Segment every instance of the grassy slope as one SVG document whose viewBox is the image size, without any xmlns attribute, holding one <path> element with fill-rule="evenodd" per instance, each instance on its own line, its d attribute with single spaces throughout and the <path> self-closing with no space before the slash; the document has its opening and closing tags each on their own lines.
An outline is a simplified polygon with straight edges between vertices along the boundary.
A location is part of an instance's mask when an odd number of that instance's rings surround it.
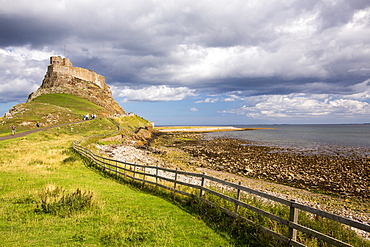
<svg viewBox="0 0 370 247">
<path fill-rule="evenodd" d="M 93 120 L 74 125 L 55 128 L 47 131 L 12 140 L 0 142 L 0 241 L 2 246 L 155 246 L 231 246 L 225 236 L 221 236 L 205 225 L 203 221 L 185 212 L 162 198 L 153 196 L 131 188 L 104 177 L 85 166 L 78 156 L 70 148 L 71 142 L 90 135 L 115 130 L 115 126 L 109 121 L 105 119 Z M 78 188 L 93 192 L 97 206 L 92 209 L 81 211 L 67 217 L 62 217 L 38 211 L 41 200 L 39 196 L 43 188 L 50 184 L 63 187 L 67 191 L 74 191 Z M 142 120 L 132 118 L 132 127 L 136 124 L 141 124 Z M 73 110 L 80 113 L 87 108 Z"/>
<path fill-rule="evenodd" d="M 105 109 L 79 97 L 67 94 L 51 94 L 39 96 L 31 102 L 20 104 L 17 106 L 24 109 L 21 113 L 16 114 L 14 118 L 10 119 L 0 119 L 0 135 L 5 135 L 10 133 L 10 126 L 15 125 L 18 132 L 36 128 L 35 125 L 38 122 L 45 126 L 71 122 L 82 120 L 84 114 L 97 114 L 97 118 L 108 114 Z M 29 123 L 29 125 L 22 125 L 22 123 Z"/>
</svg>

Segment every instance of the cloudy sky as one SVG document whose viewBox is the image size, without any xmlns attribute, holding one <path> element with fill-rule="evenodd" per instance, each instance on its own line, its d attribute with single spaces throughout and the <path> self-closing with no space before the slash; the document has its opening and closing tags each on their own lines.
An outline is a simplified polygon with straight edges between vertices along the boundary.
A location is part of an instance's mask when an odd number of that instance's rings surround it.
<svg viewBox="0 0 370 247">
<path fill-rule="evenodd" d="M 105 76 L 115 98 L 127 112 L 133 112 L 160 125 L 261 124 L 302 123 L 359 123 L 370 122 L 370 0 L 364 0 L 145 0 L 11 0 L 0 0 L 0 115 L 4 114 L 13 105 L 25 102 L 29 94 L 40 87 L 51 55 L 64 55 L 64 47 L 74 66 L 92 69 Z"/>
</svg>

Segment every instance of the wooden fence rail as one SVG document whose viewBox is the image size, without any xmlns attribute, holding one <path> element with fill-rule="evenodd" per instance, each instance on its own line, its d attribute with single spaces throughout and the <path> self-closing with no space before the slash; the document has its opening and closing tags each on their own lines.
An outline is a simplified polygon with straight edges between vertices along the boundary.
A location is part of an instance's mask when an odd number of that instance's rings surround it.
<svg viewBox="0 0 370 247">
<path fill-rule="evenodd" d="M 231 216 L 240 218 L 238 212 L 241 207 L 245 208 L 279 223 L 285 225 L 289 228 L 289 232 L 288 236 L 284 236 L 262 226 L 261 230 L 291 246 L 305 246 L 297 241 L 297 231 L 309 234 L 315 237 L 335 246 L 352 246 L 341 241 L 299 224 L 298 221 L 298 214 L 299 210 L 314 214 L 367 232 L 370 232 L 370 225 L 365 224 L 340 216 L 295 202 L 294 200 L 288 200 L 242 186 L 241 183 L 237 184 L 210 176 L 204 173 L 202 174 L 170 169 L 157 166 L 141 165 L 124 162 L 99 156 L 95 154 L 90 150 L 73 142 L 73 148 L 79 153 L 102 168 L 113 173 L 144 183 L 150 184 L 170 190 L 174 192 L 188 196 L 195 196 L 208 203 L 212 203 L 204 199 L 205 192 L 235 204 L 234 212 L 225 208 L 221 208 Z M 244 192 L 288 206 L 290 209 L 290 214 L 289 219 L 285 219 L 248 204 L 240 200 L 240 194 Z M 220 188 L 225 186 L 231 189 L 236 192 L 236 199 L 211 188 L 217 187 Z M 181 190 L 179 185 L 199 190 L 199 194 L 195 195 Z M 174 185 L 172 187 L 166 186 L 169 184 L 160 181 L 170 182 Z"/>
</svg>

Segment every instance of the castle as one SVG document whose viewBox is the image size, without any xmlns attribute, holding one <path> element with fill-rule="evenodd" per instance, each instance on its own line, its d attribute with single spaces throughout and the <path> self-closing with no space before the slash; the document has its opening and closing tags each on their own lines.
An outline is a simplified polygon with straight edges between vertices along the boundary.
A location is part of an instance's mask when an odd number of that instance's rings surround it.
<svg viewBox="0 0 370 247">
<path fill-rule="evenodd" d="M 29 102 L 41 95 L 57 93 L 65 93 L 78 96 L 88 100 L 104 108 L 109 112 L 113 114 L 125 114 L 125 112 L 122 108 L 112 97 L 112 93 L 109 87 L 105 82 L 105 77 L 96 73 L 92 70 L 72 66 L 72 62 L 67 58 L 63 58 L 60 56 L 52 56 L 49 63 L 46 74 L 41 86 L 34 92 L 30 94 L 27 102 Z"/>
<path fill-rule="evenodd" d="M 50 64 L 48 67 L 48 73 L 56 72 L 69 75 L 79 79 L 91 82 L 97 85 L 102 89 L 104 90 L 109 88 L 105 83 L 105 77 L 98 74 L 91 70 L 86 69 L 72 66 L 72 62 L 67 58 L 63 58 L 60 56 L 53 56 L 51 57 L 50 58 Z"/>
</svg>

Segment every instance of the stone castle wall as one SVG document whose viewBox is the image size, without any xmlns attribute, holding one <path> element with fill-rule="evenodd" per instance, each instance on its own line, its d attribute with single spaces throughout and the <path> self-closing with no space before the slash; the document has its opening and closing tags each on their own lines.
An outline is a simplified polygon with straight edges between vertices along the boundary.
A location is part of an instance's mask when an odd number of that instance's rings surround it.
<svg viewBox="0 0 370 247">
<path fill-rule="evenodd" d="M 72 62 L 67 58 L 62 58 L 61 56 L 55 57 L 55 56 L 50 58 L 50 64 L 48 67 L 48 73 L 50 74 L 54 72 L 64 74 L 81 79 L 86 81 L 91 82 L 97 85 L 104 90 L 109 89 L 109 88 L 105 83 L 105 77 L 100 75 L 96 73 L 92 70 L 89 70 L 84 68 L 74 67 L 72 66 Z"/>
</svg>

